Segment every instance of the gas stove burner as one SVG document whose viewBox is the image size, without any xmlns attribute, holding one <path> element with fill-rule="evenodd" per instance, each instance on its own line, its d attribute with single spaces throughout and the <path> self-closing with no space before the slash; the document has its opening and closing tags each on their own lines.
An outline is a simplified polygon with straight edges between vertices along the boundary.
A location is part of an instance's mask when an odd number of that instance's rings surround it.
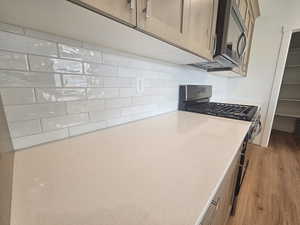
<svg viewBox="0 0 300 225">
<path fill-rule="evenodd" d="M 179 110 L 194 112 L 210 115 L 229 118 L 248 121 L 252 121 L 252 120 L 256 113 L 259 107 L 249 105 L 231 104 L 225 103 L 211 102 L 209 101 L 212 93 L 212 87 L 205 85 L 181 85 L 179 91 Z"/>
<path fill-rule="evenodd" d="M 186 111 L 196 112 L 204 114 L 237 119 L 242 120 L 251 121 L 252 117 L 253 117 L 257 110 L 256 106 L 243 105 L 233 104 L 220 103 L 210 102 L 207 102 L 203 103 L 199 103 L 187 104 L 186 107 Z"/>
</svg>

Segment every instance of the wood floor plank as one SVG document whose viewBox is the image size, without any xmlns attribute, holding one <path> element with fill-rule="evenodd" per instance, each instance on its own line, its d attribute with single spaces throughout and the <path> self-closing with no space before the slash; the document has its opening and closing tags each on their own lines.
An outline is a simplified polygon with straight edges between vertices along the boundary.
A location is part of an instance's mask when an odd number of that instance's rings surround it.
<svg viewBox="0 0 300 225">
<path fill-rule="evenodd" d="M 271 136 L 270 145 L 268 149 L 259 147 L 254 145 L 249 145 L 250 157 L 250 164 L 240 193 L 236 215 L 230 218 L 228 225 L 300 225 L 300 138 L 285 133 L 277 132 L 273 132 Z"/>
</svg>

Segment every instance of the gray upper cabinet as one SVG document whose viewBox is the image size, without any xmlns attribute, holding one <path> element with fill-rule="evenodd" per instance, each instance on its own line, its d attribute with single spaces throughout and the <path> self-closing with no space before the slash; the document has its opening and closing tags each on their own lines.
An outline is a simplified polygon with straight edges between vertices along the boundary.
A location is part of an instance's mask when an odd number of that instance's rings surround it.
<svg viewBox="0 0 300 225">
<path fill-rule="evenodd" d="M 189 0 L 138 0 L 137 25 L 139 29 L 149 34 L 172 44 L 182 47 L 184 46 L 184 24 L 187 18 L 187 14 L 189 9 Z"/>
<path fill-rule="evenodd" d="M 211 59 L 212 57 L 214 46 L 215 31 L 217 16 L 218 4 L 218 0 L 190 0 L 190 5 L 189 10 L 188 17 L 184 24 L 185 28 L 185 36 L 186 40 L 185 43 L 188 49 L 191 51 L 208 59 Z"/>
<path fill-rule="evenodd" d="M 131 26 L 136 26 L 136 8 L 137 10 L 136 0 L 68 0 L 70 1 L 85 7 L 101 14 L 109 17 Z"/>
</svg>

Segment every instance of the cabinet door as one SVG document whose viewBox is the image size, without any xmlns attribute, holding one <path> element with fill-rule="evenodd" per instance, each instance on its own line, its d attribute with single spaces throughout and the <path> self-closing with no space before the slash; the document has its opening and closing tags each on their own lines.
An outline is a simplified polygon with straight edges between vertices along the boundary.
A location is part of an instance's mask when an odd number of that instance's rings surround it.
<svg viewBox="0 0 300 225">
<path fill-rule="evenodd" d="M 127 24 L 131 26 L 136 26 L 136 0 L 69 0 L 90 9 L 94 11 Z"/>
<path fill-rule="evenodd" d="M 239 10 L 241 15 L 244 20 L 245 20 L 247 10 L 248 4 L 247 0 L 240 0 L 239 5 Z"/>
<path fill-rule="evenodd" d="M 186 18 L 188 10 L 189 4 L 189 0 L 138 0 L 138 20 L 137 25 L 139 29 L 156 37 L 167 42 L 181 46 L 183 46 L 183 24 Z"/>
<path fill-rule="evenodd" d="M 215 31 L 217 16 L 218 4 L 218 0 L 190 0 L 190 6 L 188 16 L 188 20 L 184 23 L 185 29 L 185 36 L 186 40 L 185 43 L 187 47 L 190 51 L 194 52 L 209 59 L 212 59 L 214 44 L 213 45 L 215 35 Z"/>
<path fill-rule="evenodd" d="M 249 63 L 251 48 L 253 36 L 254 27 L 254 23 L 255 23 L 253 18 L 252 16 L 249 20 L 247 36 L 248 36 L 248 41 L 247 46 L 244 57 L 243 63 L 243 67 L 242 69 L 244 74 L 246 75 L 247 73 Z"/>
</svg>

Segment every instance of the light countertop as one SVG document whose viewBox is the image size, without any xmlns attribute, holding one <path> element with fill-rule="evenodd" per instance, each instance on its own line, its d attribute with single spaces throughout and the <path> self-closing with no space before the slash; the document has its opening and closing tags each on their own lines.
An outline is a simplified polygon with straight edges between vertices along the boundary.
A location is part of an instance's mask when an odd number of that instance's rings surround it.
<svg viewBox="0 0 300 225">
<path fill-rule="evenodd" d="M 221 118 L 186 112 L 174 112 L 80 136 L 26 149 L 15 153 L 15 167 L 12 209 L 12 225 L 122 225 L 194 225 L 205 210 L 209 202 L 236 154 L 250 126 L 249 122 Z"/>
</svg>

